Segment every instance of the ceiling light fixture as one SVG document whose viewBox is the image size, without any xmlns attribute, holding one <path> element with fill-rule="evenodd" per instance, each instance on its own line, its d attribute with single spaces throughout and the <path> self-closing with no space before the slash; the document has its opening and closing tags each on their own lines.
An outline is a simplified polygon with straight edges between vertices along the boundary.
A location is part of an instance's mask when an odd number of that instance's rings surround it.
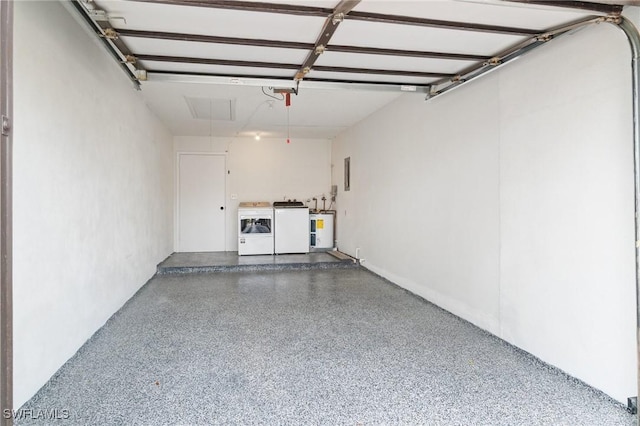
<svg viewBox="0 0 640 426">
<path fill-rule="evenodd" d="M 258 141 L 262 138 L 261 137 L 259 133 L 258 132 L 255 136 L 255 140 Z"/>
</svg>

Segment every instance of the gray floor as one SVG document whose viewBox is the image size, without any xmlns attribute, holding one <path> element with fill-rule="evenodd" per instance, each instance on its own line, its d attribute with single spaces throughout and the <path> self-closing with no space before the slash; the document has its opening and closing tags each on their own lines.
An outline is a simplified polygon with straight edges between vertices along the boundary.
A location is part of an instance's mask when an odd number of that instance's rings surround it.
<svg viewBox="0 0 640 426">
<path fill-rule="evenodd" d="M 452 315 L 360 268 L 158 275 L 137 293 L 23 408 L 34 410 L 69 410 L 70 419 L 55 424 L 146 425 L 171 424 L 233 424 L 378 425 L 383 424 L 440 425 L 634 425 L 636 420 L 621 406 L 599 392 L 563 374 Z M 45 424 L 29 420 L 17 424 Z"/>
<path fill-rule="evenodd" d="M 341 268 L 349 268 L 357 266 L 351 258 L 338 252 L 317 252 L 304 254 L 254 255 L 238 256 L 238 252 L 199 252 L 195 253 L 174 253 L 158 265 L 158 274 L 173 274 L 243 271 L 290 270 L 328 269 Z"/>
</svg>

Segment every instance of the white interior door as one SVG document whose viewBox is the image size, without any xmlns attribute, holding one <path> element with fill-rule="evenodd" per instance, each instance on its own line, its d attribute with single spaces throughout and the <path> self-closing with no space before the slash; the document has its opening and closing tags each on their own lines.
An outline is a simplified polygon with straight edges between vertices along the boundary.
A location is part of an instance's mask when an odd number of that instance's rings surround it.
<svg viewBox="0 0 640 426">
<path fill-rule="evenodd" d="M 178 153 L 178 159 L 177 246 L 177 252 L 225 251 L 225 180 L 226 174 L 225 157 L 222 155 Z"/>
</svg>

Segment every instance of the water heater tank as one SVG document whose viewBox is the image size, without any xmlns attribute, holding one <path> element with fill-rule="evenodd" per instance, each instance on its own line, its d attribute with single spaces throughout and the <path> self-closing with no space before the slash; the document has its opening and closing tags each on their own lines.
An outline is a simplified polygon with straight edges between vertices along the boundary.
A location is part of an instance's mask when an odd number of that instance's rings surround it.
<svg viewBox="0 0 640 426">
<path fill-rule="evenodd" d="M 310 225 L 310 245 L 312 249 L 333 249 L 334 245 L 334 214 L 317 213 L 319 214 L 311 214 L 310 217 L 311 224 Z"/>
</svg>

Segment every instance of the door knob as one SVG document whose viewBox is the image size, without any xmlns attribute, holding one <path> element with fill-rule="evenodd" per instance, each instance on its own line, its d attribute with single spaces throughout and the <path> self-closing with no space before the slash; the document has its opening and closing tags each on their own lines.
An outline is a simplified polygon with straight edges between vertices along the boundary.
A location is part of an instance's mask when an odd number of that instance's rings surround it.
<svg viewBox="0 0 640 426">
<path fill-rule="evenodd" d="M 222 206 L 221 205 L 220 210 L 224 210 L 224 206 Z"/>
</svg>

